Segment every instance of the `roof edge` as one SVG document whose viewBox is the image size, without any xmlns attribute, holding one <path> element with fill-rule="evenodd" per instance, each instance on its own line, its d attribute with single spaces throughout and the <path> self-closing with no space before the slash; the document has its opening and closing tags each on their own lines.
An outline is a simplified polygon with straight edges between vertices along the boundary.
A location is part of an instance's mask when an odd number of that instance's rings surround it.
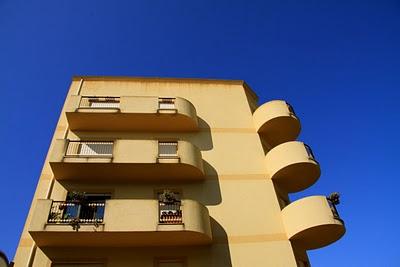
<svg viewBox="0 0 400 267">
<path fill-rule="evenodd" d="M 223 79 L 189 78 L 184 78 L 162 77 L 140 77 L 118 76 L 81 76 L 77 75 L 72 77 L 73 81 L 85 80 L 94 81 L 104 81 L 109 80 L 107 81 L 126 80 L 131 81 L 166 82 L 177 82 L 177 83 L 181 82 L 185 83 L 189 82 L 196 83 L 210 83 L 223 84 L 242 85 L 247 92 L 258 102 L 258 96 L 244 80 L 231 80 Z"/>
</svg>

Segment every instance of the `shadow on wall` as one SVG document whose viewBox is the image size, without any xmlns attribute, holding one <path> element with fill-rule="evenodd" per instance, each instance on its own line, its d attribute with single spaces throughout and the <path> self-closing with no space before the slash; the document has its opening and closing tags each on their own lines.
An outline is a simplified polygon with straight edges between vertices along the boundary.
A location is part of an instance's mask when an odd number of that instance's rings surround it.
<svg viewBox="0 0 400 267">
<path fill-rule="evenodd" d="M 211 130 L 210 125 L 205 121 L 199 117 L 198 118 L 199 124 L 199 128 L 201 132 L 202 135 L 200 136 L 203 137 L 196 142 L 193 143 L 202 151 L 206 151 L 214 149 L 213 148 L 213 144 Z"/>
<path fill-rule="evenodd" d="M 200 118 L 198 118 L 199 122 L 199 131 L 195 132 L 99 132 L 77 131 L 71 132 L 68 136 L 69 139 L 77 139 L 91 141 L 99 140 L 106 141 L 107 139 L 111 140 L 116 139 L 139 140 L 164 140 L 168 139 L 175 140 L 177 139 L 190 142 L 196 146 L 202 151 L 207 151 L 213 149 L 213 144 L 210 126 L 209 126 L 207 122 Z M 179 135 L 179 138 L 176 136 Z"/>
<path fill-rule="evenodd" d="M 42 252 L 54 262 L 71 262 L 78 261 L 84 258 L 89 262 L 107 262 L 107 266 L 152 266 L 154 259 L 160 258 L 179 259 L 186 259 L 188 266 L 228 267 L 232 267 L 232 263 L 227 234 L 221 225 L 214 219 L 210 217 L 213 237 L 213 244 L 209 245 L 191 246 L 174 246 L 152 247 L 132 247 L 128 248 L 124 247 L 119 248 L 99 247 L 87 247 L 83 248 L 63 247 L 51 247 L 43 248 L 43 251 L 38 250 L 38 254 Z"/>
<path fill-rule="evenodd" d="M 204 266 L 227 267 L 232 267 L 231 255 L 229 247 L 228 237 L 225 230 L 214 218 L 210 217 L 210 221 L 211 225 L 213 240 L 213 244 L 210 248 L 210 263 Z"/>
<path fill-rule="evenodd" d="M 69 191 L 75 191 L 91 193 L 111 193 L 113 199 L 155 199 L 157 196 L 157 192 L 164 189 L 170 189 L 180 191 L 182 192 L 182 199 L 190 199 L 195 200 L 205 205 L 217 205 L 221 203 L 222 199 L 220 185 L 217 172 L 209 163 L 203 160 L 203 165 L 207 176 L 203 181 L 182 183 L 182 181 L 176 182 L 160 182 L 122 183 L 118 184 L 106 183 L 99 183 L 95 184 L 89 183 L 81 183 L 65 181 L 56 181 Z M 58 199 L 60 196 L 51 196 Z"/>
</svg>

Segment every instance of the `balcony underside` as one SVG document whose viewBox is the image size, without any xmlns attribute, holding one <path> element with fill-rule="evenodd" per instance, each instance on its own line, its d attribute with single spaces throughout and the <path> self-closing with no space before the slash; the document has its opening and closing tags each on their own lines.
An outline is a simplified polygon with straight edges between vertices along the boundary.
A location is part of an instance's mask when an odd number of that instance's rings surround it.
<svg viewBox="0 0 400 267">
<path fill-rule="evenodd" d="M 258 130 L 258 132 L 265 141 L 272 146 L 278 145 L 282 143 L 295 140 L 298 136 L 300 132 L 300 128 L 301 128 L 299 120 L 293 116 L 288 115 L 286 116 L 282 116 L 271 119 L 263 124 Z"/>
<path fill-rule="evenodd" d="M 95 227 L 92 225 L 83 226 L 79 232 L 73 231 L 70 225 L 48 225 L 46 231 L 34 232 L 30 232 L 30 233 L 36 244 L 40 247 L 124 247 L 147 246 L 173 246 L 196 245 L 205 245 L 211 243 L 211 238 L 205 234 L 197 232 L 189 231 L 184 231 L 184 225 L 163 225 L 163 231 L 147 232 L 120 232 L 94 231 Z M 58 231 L 49 229 L 58 228 Z"/>
<path fill-rule="evenodd" d="M 142 181 L 140 182 L 153 181 L 160 181 L 193 180 L 199 180 L 204 179 L 204 173 L 199 169 L 192 165 L 181 163 L 117 163 L 73 162 L 50 162 L 51 168 L 57 180 L 65 180 L 86 181 L 117 182 L 115 181 L 123 182 Z"/>
<path fill-rule="evenodd" d="M 297 192 L 305 189 L 316 182 L 320 175 L 320 169 L 318 164 L 314 162 L 310 161 L 311 162 L 301 162 L 292 164 L 281 169 L 272 176 L 272 179 L 280 186 L 289 192 Z"/>
<path fill-rule="evenodd" d="M 315 249 L 323 247 L 333 243 L 339 239 L 345 234 L 345 229 L 343 225 L 337 220 L 338 224 L 330 224 L 315 226 L 298 233 L 290 238 L 294 242 L 304 248 L 309 249 Z"/>
<path fill-rule="evenodd" d="M 90 131 L 171 131 L 198 131 L 197 119 L 194 119 L 188 116 L 170 111 L 166 111 L 163 113 L 149 113 L 145 114 L 135 113 L 122 113 L 118 110 L 106 110 L 108 109 L 100 110 L 87 110 L 72 112 L 66 112 L 68 123 L 71 130 Z"/>
</svg>

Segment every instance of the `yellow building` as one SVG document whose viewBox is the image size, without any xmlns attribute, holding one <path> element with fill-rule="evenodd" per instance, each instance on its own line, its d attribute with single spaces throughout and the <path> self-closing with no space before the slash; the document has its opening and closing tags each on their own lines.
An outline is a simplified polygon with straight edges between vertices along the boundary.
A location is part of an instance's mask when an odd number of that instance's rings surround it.
<svg viewBox="0 0 400 267">
<path fill-rule="evenodd" d="M 311 196 L 290 203 L 288 194 L 306 189 L 316 182 L 320 175 L 320 167 L 309 146 L 296 139 L 300 131 L 300 122 L 289 103 L 280 100 L 270 101 L 258 107 L 256 94 L 242 81 L 221 80 L 109 77 L 74 77 L 43 168 L 15 258 L 15 266 L 58 267 L 70 266 L 145 267 L 222 267 L 309 266 L 306 250 L 323 247 L 339 239 L 345 233 L 345 227 L 336 210 L 337 196 Z"/>
</svg>

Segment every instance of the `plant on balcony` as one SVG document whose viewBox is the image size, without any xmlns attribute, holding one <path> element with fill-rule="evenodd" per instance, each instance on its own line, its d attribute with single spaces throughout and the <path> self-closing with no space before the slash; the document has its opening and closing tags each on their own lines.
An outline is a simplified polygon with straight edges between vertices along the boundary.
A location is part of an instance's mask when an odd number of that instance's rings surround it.
<svg viewBox="0 0 400 267">
<path fill-rule="evenodd" d="M 326 197 L 334 218 L 341 221 L 343 223 L 344 223 L 343 221 L 340 217 L 336 207 L 340 202 L 340 194 L 337 192 L 333 192 L 335 193 L 331 193 L 328 197 Z"/>
<path fill-rule="evenodd" d="M 331 193 L 327 198 L 333 205 L 338 205 L 340 202 L 340 194 L 337 192 L 333 192 L 335 193 Z"/>
<path fill-rule="evenodd" d="M 86 202 L 87 199 L 86 192 L 72 191 L 73 192 L 69 192 L 67 198 L 71 200 L 70 201 L 79 203 L 83 203 Z"/>
<path fill-rule="evenodd" d="M 73 217 L 69 223 L 69 225 L 71 225 L 74 231 L 75 230 L 77 232 L 79 231 L 80 227 L 80 219 L 78 217 L 74 217 L 74 219 Z"/>
<path fill-rule="evenodd" d="M 87 199 L 86 193 L 85 192 L 73 191 L 68 193 L 67 199 L 69 199 L 69 201 L 74 203 L 78 205 L 83 205 L 86 203 Z M 72 215 L 68 213 L 67 215 L 66 213 L 66 218 L 69 219 L 69 223 L 75 231 L 78 232 L 80 228 L 80 221 L 79 214 L 76 214 L 76 216 L 70 216 Z M 64 208 L 67 206 L 65 205 L 66 206 L 62 208 Z"/>
<path fill-rule="evenodd" d="M 62 217 L 61 213 L 60 212 L 56 212 L 52 211 L 53 212 L 50 212 L 48 219 L 49 222 L 54 222 L 59 221 Z"/>
<path fill-rule="evenodd" d="M 169 190 L 164 190 L 159 196 L 159 200 L 164 203 L 166 204 L 170 204 L 174 203 L 178 201 L 177 197 L 175 193 Z"/>
</svg>

